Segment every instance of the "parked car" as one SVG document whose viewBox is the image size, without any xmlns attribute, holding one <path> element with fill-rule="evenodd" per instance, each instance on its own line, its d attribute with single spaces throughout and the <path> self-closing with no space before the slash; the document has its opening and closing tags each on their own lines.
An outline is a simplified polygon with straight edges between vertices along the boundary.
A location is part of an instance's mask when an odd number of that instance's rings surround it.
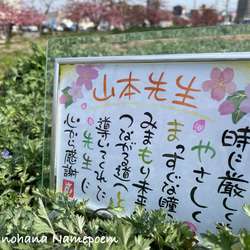
<svg viewBox="0 0 250 250">
<path fill-rule="evenodd" d="M 58 25 L 57 27 L 56 25 L 56 30 L 59 31 L 63 31 L 64 29 L 64 27 L 60 25 Z"/>
<path fill-rule="evenodd" d="M 24 32 L 28 32 L 29 30 L 28 26 L 21 26 L 21 30 Z"/>
<path fill-rule="evenodd" d="M 50 26 L 46 25 L 42 25 L 41 29 L 42 27 L 42 32 L 46 32 L 44 33 L 52 31 L 52 28 Z"/>
<path fill-rule="evenodd" d="M 64 31 L 73 31 L 73 29 L 69 27 L 65 26 L 64 29 Z"/>
<path fill-rule="evenodd" d="M 34 32 L 38 32 L 38 27 L 33 25 L 29 26 L 27 27 L 29 27 L 29 31 Z"/>
<path fill-rule="evenodd" d="M 29 25 L 31 26 L 22 26 L 21 29 L 23 32 L 38 32 L 38 27 L 33 25 Z"/>
</svg>

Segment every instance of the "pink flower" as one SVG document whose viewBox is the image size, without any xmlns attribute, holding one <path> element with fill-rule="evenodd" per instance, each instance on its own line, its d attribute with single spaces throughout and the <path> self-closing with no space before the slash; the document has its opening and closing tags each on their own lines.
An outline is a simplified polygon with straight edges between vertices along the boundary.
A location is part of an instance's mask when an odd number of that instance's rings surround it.
<svg viewBox="0 0 250 250">
<path fill-rule="evenodd" d="M 227 100 L 222 103 L 221 104 L 219 107 L 218 111 L 220 112 L 220 115 L 225 115 L 232 114 L 235 110 L 234 106 L 231 102 L 230 100 Z"/>
<path fill-rule="evenodd" d="M 78 77 L 76 82 L 77 86 L 81 86 L 85 85 L 86 89 L 88 90 L 92 89 L 92 80 L 97 78 L 98 76 L 98 71 L 94 69 L 93 68 L 91 65 L 87 65 L 83 66 L 79 65 L 76 68 L 76 72 L 78 73 L 79 77 Z"/>
<path fill-rule="evenodd" d="M 243 100 L 239 107 L 240 108 L 242 112 L 246 113 L 250 113 L 250 84 L 248 84 L 245 88 L 245 92 L 248 98 L 248 99 Z"/>
<path fill-rule="evenodd" d="M 226 68 L 222 71 L 216 67 L 212 69 L 210 76 L 211 80 L 207 80 L 203 82 L 202 87 L 203 91 L 210 91 L 211 89 L 211 95 L 212 99 L 219 101 L 221 101 L 224 97 L 226 93 L 230 95 L 234 94 L 235 93 L 237 88 L 236 84 L 232 81 L 234 76 L 234 72 L 232 68 Z"/>
<path fill-rule="evenodd" d="M 79 99 L 83 98 L 83 93 L 81 91 L 81 86 L 77 86 L 77 84 L 74 80 L 71 85 L 72 85 L 72 88 L 68 90 L 68 94 L 71 96 L 72 96 L 73 103 L 75 103 L 76 102 L 79 97 Z"/>
<path fill-rule="evenodd" d="M 61 104 L 65 104 L 67 102 L 67 98 L 66 97 L 64 94 L 62 94 L 59 99 L 59 103 Z"/>
</svg>

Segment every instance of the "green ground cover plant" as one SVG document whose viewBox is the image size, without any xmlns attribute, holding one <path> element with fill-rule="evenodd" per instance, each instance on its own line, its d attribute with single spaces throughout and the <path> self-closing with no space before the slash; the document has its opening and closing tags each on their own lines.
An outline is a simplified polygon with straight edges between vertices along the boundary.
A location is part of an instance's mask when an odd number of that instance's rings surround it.
<svg viewBox="0 0 250 250">
<path fill-rule="evenodd" d="M 42 172 L 42 163 L 45 92 L 45 73 L 46 57 L 45 48 L 32 43 L 29 54 L 15 61 L 14 65 L 4 72 L 3 82 L 0 86 L 0 118 L 1 124 L 0 149 L 3 153 L 0 160 L 0 249 L 131 249 L 135 250 L 148 249 L 205 249 L 209 246 L 213 249 L 250 249 L 250 232 L 243 228 L 236 235 L 227 227 L 218 225 L 217 233 L 208 232 L 202 235 L 204 242 L 203 246 L 198 244 L 195 236 L 186 223 L 174 220 L 167 220 L 167 211 L 163 210 L 146 211 L 143 207 L 136 207 L 134 214 L 128 217 L 121 217 L 116 214 L 118 208 L 114 207 L 112 200 L 107 208 L 103 208 L 99 211 L 90 212 L 86 208 L 88 201 L 84 200 L 79 202 L 75 200 L 68 202 L 68 193 L 57 193 L 47 188 L 41 189 L 41 181 L 46 188 L 49 182 L 49 170 L 47 166 Z M 158 41 L 153 44 L 145 43 L 136 49 L 132 46 L 120 51 L 120 55 L 136 53 L 147 54 L 196 53 L 198 49 L 205 52 L 212 52 L 211 45 L 216 52 L 233 51 L 249 51 L 250 41 L 235 42 L 231 40 L 220 38 L 194 40 L 186 39 L 182 41 L 178 40 L 170 42 Z M 113 48 L 107 45 L 95 47 L 95 52 L 99 55 L 113 55 Z M 84 48 L 75 46 L 75 53 L 79 53 L 83 56 L 89 56 L 91 52 Z M 245 204 L 242 211 L 250 218 L 250 205 Z M 105 216 L 100 216 L 100 212 L 105 212 Z M 50 138 L 50 134 L 45 134 L 46 138 Z M 107 242 L 106 237 L 111 237 Z M 49 128 L 52 124 L 46 124 Z"/>
</svg>

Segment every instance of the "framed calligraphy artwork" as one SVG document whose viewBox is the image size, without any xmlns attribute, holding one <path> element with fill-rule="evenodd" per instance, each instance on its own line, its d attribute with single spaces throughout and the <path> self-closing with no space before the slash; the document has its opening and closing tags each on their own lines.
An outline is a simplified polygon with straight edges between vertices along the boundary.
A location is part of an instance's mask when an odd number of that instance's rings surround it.
<svg viewBox="0 0 250 250">
<path fill-rule="evenodd" d="M 215 222 L 224 223 L 234 230 L 249 226 L 241 209 L 245 202 L 249 202 L 250 190 L 249 152 L 250 148 L 250 53 L 229 53 L 227 54 L 200 54 L 82 58 L 57 58 L 55 64 L 55 74 L 53 116 L 53 154 L 52 164 L 56 190 L 69 192 L 69 198 L 89 199 L 88 208 L 92 210 L 108 206 L 111 197 L 116 205 L 123 208 L 121 215 L 132 214 L 136 205 L 145 206 L 146 209 L 167 209 L 170 217 L 190 223 L 199 233 L 216 230 Z"/>
</svg>

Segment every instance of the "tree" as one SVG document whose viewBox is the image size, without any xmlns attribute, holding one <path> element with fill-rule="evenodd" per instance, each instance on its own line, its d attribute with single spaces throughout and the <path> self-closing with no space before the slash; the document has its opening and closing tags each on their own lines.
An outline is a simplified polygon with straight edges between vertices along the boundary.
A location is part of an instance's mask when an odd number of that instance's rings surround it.
<svg viewBox="0 0 250 250">
<path fill-rule="evenodd" d="M 173 23 L 174 25 L 183 26 L 188 26 L 190 22 L 189 19 L 185 18 L 184 18 L 180 16 L 175 15 L 173 18 Z"/>
<path fill-rule="evenodd" d="M 45 15 L 38 10 L 34 8 L 23 2 L 18 6 L 15 6 L 5 2 L 1 1 L 0 4 L 0 21 L 5 27 L 6 35 L 7 39 L 7 43 L 9 43 L 11 39 L 11 33 L 13 24 L 14 25 L 41 25 L 44 21 L 46 17 L 45 16 Z"/>
<path fill-rule="evenodd" d="M 0 3 L 0 23 L 4 25 L 7 38 L 7 42 L 10 42 L 12 26 L 17 23 L 19 19 L 19 15 L 17 6 L 10 5 L 9 3 L 4 3 L 2 0 Z"/>
<path fill-rule="evenodd" d="M 54 4 L 55 0 L 34 0 L 32 1 L 36 2 L 42 6 L 43 11 L 40 10 L 41 15 L 42 13 L 46 16 L 47 16 L 49 12 L 52 8 L 53 4 Z M 40 24 L 39 27 L 40 37 L 42 34 L 42 27 Z M 33 7 L 35 6 L 33 5 L 32 5 Z"/>
<path fill-rule="evenodd" d="M 193 26 L 207 26 L 216 25 L 218 21 L 218 17 L 217 12 L 215 9 L 205 9 L 201 11 L 196 11 L 192 12 L 191 16 L 190 17 L 190 22 L 192 25 Z"/>
<path fill-rule="evenodd" d="M 106 15 L 104 15 L 104 20 L 108 22 L 109 26 L 109 27 L 114 26 L 116 28 L 122 29 L 124 21 L 123 14 L 117 6 L 116 5 L 107 10 Z"/>
<path fill-rule="evenodd" d="M 202 26 L 212 26 L 217 24 L 218 20 L 218 15 L 216 10 L 214 9 L 206 9 L 203 11 L 202 18 Z"/>
<path fill-rule="evenodd" d="M 151 28 L 152 26 L 156 26 L 161 21 L 165 20 L 167 17 L 164 11 L 161 10 L 155 7 L 147 7 L 146 12 L 145 19 L 147 19 L 150 23 Z"/>
<path fill-rule="evenodd" d="M 110 11 L 111 9 L 109 1 L 101 0 L 99 1 L 95 0 L 93 1 L 89 1 L 84 4 L 84 7 L 86 11 L 86 15 L 89 19 L 91 21 L 94 23 L 94 30 L 97 30 L 101 22 L 104 22 L 109 20 Z"/>
<path fill-rule="evenodd" d="M 86 4 L 79 0 L 67 0 L 66 4 L 62 7 L 63 17 L 68 19 L 75 23 L 77 32 L 79 29 L 79 24 L 86 15 Z"/>
<path fill-rule="evenodd" d="M 38 0 L 39 4 L 43 5 L 44 13 L 46 15 L 48 14 L 54 2 L 54 0 Z"/>
<path fill-rule="evenodd" d="M 125 16 L 125 20 L 127 24 L 134 25 L 142 25 L 144 23 L 146 14 L 146 8 L 142 5 L 133 5 L 128 8 L 127 8 Z"/>
<path fill-rule="evenodd" d="M 30 6 L 22 2 L 23 3 L 20 3 L 20 11 L 18 20 L 18 24 L 25 25 L 34 25 L 39 27 L 39 28 L 40 36 L 42 31 L 41 27 L 44 23 L 47 18 L 47 17 L 44 12 L 40 9 L 36 9 L 34 6 Z"/>
</svg>

